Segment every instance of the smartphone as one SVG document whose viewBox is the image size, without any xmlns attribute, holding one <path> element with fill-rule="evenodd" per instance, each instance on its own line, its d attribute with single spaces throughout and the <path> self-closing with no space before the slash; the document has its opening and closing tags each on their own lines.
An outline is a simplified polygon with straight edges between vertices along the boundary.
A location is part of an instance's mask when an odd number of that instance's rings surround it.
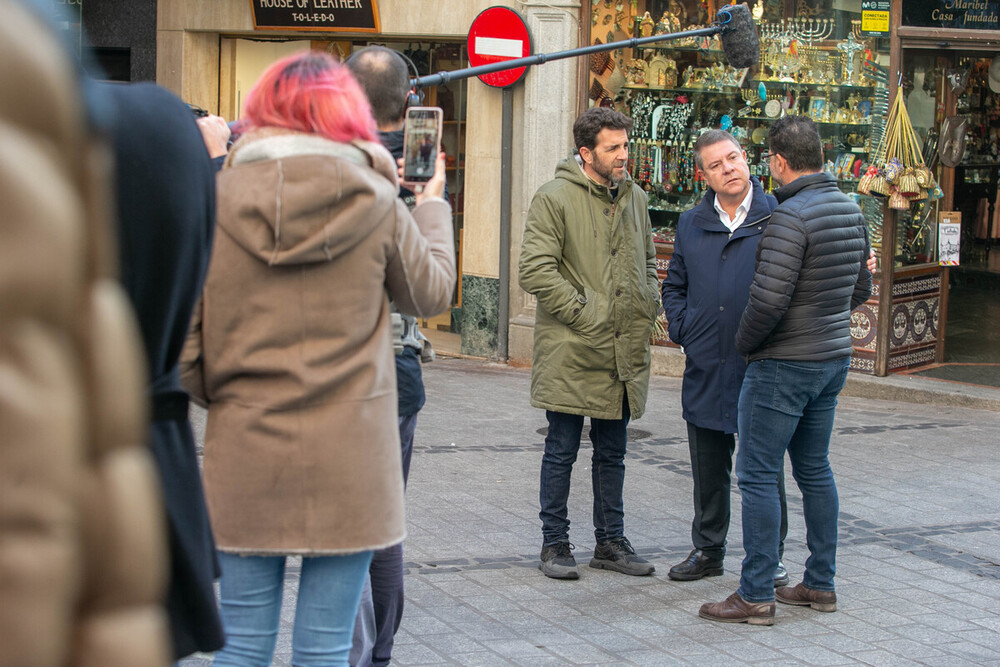
<svg viewBox="0 0 1000 667">
<path fill-rule="evenodd" d="M 430 180 L 434 175 L 436 159 L 440 149 L 443 120 L 442 108 L 436 107 L 410 107 L 406 110 L 404 126 L 404 160 L 403 181 L 413 183 L 424 183 Z"/>
</svg>

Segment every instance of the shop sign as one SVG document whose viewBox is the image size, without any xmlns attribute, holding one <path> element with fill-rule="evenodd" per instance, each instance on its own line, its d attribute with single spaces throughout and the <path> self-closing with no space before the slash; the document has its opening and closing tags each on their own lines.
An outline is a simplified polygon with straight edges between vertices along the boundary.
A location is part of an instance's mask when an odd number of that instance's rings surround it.
<svg viewBox="0 0 1000 667">
<path fill-rule="evenodd" d="M 940 211 L 938 217 L 938 250 L 939 266 L 958 266 L 960 257 L 961 223 L 961 212 L 955 211 Z"/>
<path fill-rule="evenodd" d="M 288 30 L 377 33 L 381 31 L 377 0 L 251 0 L 254 28 L 258 30 Z"/>
<path fill-rule="evenodd" d="M 477 16 L 470 27 L 467 44 L 469 64 L 474 67 L 516 59 L 531 55 L 531 40 L 527 25 L 519 13 L 507 7 L 495 6 L 486 9 Z M 503 88 L 511 86 L 523 77 L 527 68 L 521 67 L 477 76 L 485 84 L 495 87 Z"/>
<path fill-rule="evenodd" d="M 862 0 L 861 7 L 862 12 L 861 25 L 861 30 L 862 36 L 886 37 L 889 35 L 890 23 L 890 0 Z"/>
<path fill-rule="evenodd" d="M 907 0 L 903 4 L 901 22 L 907 26 L 932 27 L 958 29 L 994 30 L 1000 29 L 1000 0 Z"/>
</svg>

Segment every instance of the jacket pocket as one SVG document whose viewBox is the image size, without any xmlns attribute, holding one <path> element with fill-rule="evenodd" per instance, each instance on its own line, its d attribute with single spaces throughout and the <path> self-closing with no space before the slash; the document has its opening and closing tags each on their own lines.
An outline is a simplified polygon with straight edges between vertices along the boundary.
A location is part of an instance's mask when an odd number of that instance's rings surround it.
<svg viewBox="0 0 1000 667">
<path fill-rule="evenodd" d="M 651 292 L 647 292 L 646 297 L 647 309 L 649 316 L 651 322 L 655 321 L 659 313 L 660 303 L 659 294 L 658 290 L 654 290 Z"/>
<path fill-rule="evenodd" d="M 689 306 L 685 311 L 684 316 L 680 322 L 676 331 L 677 336 L 674 342 L 686 348 L 691 344 L 692 340 L 691 333 L 695 329 L 700 316 L 698 309 Z"/>
<path fill-rule="evenodd" d="M 609 332 L 608 321 L 608 310 L 607 303 L 603 296 L 594 290 L 584 287 L 584 294 L 586 301 L 579 316 L 571 327 L 574 333 L 590 345 L 595 346 L 600 342 L 601 334 Z"/>
</svg>

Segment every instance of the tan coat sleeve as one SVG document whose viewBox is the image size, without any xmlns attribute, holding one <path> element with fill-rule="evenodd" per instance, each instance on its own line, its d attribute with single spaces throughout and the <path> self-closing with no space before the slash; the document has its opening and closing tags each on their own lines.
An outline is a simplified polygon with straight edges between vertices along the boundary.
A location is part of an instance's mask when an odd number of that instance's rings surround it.
<svg viewBox="0 0 1000 667">
<path fill-rule="evenodd" d="M 411 215 L 403 202 L 397 199 L 395 212 L 396 220 L 394 246 L 394 253 L 387 268 L 386 287 L 390 298 L 401 313 L 418 317 L 430 317 L 446 310 L 450 305 L 455 286 L 456 272 L 452 223 L 449 205 L 442 199 L 432 198 L 418 205 Z"/>
<path fill-rule="evenodd" d="M 187 336 L 178 364 L 180 372 L 182 385 L 196 404 L 202 407 L 207 407 L 207 394 L 204 383 L 202 334 L 203 300 L 200 299 L 193 312 Z"/>
</svg>

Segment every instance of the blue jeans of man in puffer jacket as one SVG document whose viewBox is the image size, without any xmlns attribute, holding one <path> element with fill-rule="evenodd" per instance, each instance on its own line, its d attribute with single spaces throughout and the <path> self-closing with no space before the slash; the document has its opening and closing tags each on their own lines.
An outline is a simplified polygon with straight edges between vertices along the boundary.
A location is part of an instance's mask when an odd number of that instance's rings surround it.
<svg viewBox="0 0 1000 667">
<path fill-rule="evenodd" d="M 748 365 L 739 400 L 739 444 L 736 467 L 742 499 L 742 524 L 745 555 L 738 593 L 747 601 L 755 603 L 774 601 L 773 577 L 778 558 L 780 512 L 777 486 L 779 473 L 787 449 L 794 478 L 802 492 L 807 544 L 810 554 L 805 564 L 804 585 L 813 590 L 833 592 L 839 507 L 837 491 L 828 456 L 837 398 L 846 380 L 850 357 L 826 361 L 791 361 L 768 359 L 753 361 Z"/>
</svg>

